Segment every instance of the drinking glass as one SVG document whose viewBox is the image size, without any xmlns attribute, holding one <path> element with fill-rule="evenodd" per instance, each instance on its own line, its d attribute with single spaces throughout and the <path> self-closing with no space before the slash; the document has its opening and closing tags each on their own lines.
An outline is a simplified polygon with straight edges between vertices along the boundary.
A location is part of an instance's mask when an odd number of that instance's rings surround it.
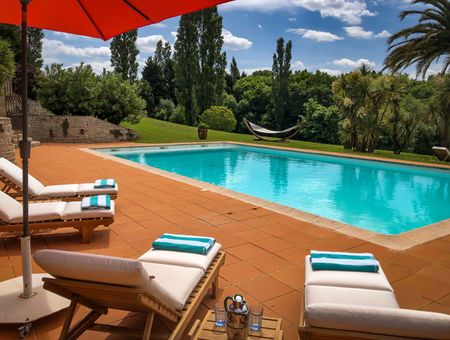
<svg viewBox="0 0 450 340">
<path fill-rule="evenodd" d="M 252 306 L 250 309 L 250 320 L 249 324 L 252 331 L 261 331 L 262 326 L 263 312 L 263 306 L 260 304 L 259 304 Z"/>
<path fill-rule="evenodd" d="M 219 303 L 216 303 L 214 306 L 215 318 L 215 325 L 218 327 L 224 327 L 226 324 L 226 312 L 223 304 Z"/>
</svg>

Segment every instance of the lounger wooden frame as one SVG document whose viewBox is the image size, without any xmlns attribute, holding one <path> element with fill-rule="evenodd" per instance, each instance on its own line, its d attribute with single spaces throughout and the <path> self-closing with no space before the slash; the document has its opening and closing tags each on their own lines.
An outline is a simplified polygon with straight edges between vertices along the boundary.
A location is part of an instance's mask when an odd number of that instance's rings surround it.
<svg viewBox="0 0 450 340">
<path fill-rule="evenodd" d="M 210 287 L 212 288 L 212 297 L 215 298 L 217 294 L 219 271 L 225 260 L 225 253 L 221 251 L 216 256 L 195 288 L 182 310 L 177 311 L 170 308 L 153 296 L 148 290 L 137 288 L 119 286 L 68 279 L 52 278 L 44 278 L 44 288 L 56 294 L 71 300 L 59 339 L 72 340 L 76 339 L 87 330 L 93 330 L 102 332 L 123 334 L 139 336 L 146 340 L 150 338 L 151 331 L 154 315 L 156 313 L 176 323 L 175 328 L 170 336 L 169 340 L 181 339 L 183 333 Z M 144 332 L 126 327 L 96 323 L 97 319 L 102 315 L 106 314 L 109 308 L 135 312 L 141 312 L 147 314 Z M 92 310 L 88 314 L 70 328 L 74 314 L 78 303 Z"/>
<path fill-rule="evenodd" d="M 102 218 L 89 218 L 81 219 L 61 220 L 61 219 L 41 221 L 29 222 L 30 232 L 37 232 L 48 229 L 53 230 L 61 228 L 72 228 L 76 229 L 80 232 L 82 239 L 82 243 L 89 243 L 91 239 L 92 231 L 100 226 L 108 226 L 114 222 L 114 217 L 106 217 Z M 6 223 L 0 220 L 0 232 L 6 232 L 21 233 L 23 230 L 23 223 Z"/>
<path fill-rule="evenodd" d="M 22 188 L 18 186 L 5 177 L 0 174 L 0 180 L 3 184 L 1 191 L 6 193 L 17 200 L 21 201 L 23 195 Z M 45 196 L 39 196 L 33 195 L 29 193 L 29 199 L 32 201 L 64 201 L 68 202 L 73 201 L 78 201 L 85 197 L 93 195 L 86 195 L 64 196 L 51 197 Z M 117 199 L 117 194 L 109 194 L 112 200 Z"/>
<path fill-rule="evenodd" d="M 392 336 L 383 334 L 379 334 L 346 330 L 341 330 L 325 328 L 316 327 L 308 325 L 304 317 L 305 314 L 304 293 L 303 294 L 301 304 L 300 316 L 299 335 L 300 340 L 323 340 L 328 339 L 333 340 L 360 339 L 383 340 L 418 340 L 419 338 L 404 337 L 398 336 Z"/>
</svg>

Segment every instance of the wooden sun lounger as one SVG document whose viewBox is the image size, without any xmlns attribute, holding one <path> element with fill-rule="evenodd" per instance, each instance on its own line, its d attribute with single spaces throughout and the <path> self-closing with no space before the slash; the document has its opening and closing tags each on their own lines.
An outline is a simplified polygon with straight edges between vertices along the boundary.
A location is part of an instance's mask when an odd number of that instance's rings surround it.
<svg viewBox="0 0 450 340">
<path fill-rule="evenodd" d="M 18 186 L 5 177 L 0 174 L 0 181 L 3 185 L 0 190 L 6 193 L 10 196 L 22 202 L 23 193 L 22 188 Z M 85 197 L 93 195 L 86 195 L 64 196 L 53 197 L 41 196 L 36 196 L 29 193 L 29 200 L 34 201 L 64 201 L 68 202 L 73 201 L 78 201 Z M 117 198 L 117 194 L 109 194 L 111 199 L 115 200 Z"/>
<path fill-rule="evenodd" d="M 433 156 L 434 157 L 439 160 L 445 162 L 450 162 L 450 151 L 445 147 L 434 147 L 432 148 Z"/>
<path fill-rule="evenodd" d="M 87 330 L 111 333 L 140 336 L 144 339 L 150 339 L 153 320 L 156 313 L 175 323 L 175 327 L 168 340 L 181 339 L 188 324 L 211 286 L 212 290 L 212 297 L 216 297 L 218 285 L 218 276 L 225 259 L 225 254 L 222 250 L 216 256 L 206 271 L 203 277 L 191 294 L 183 309 L 179 311 L 169 308 L 161 301 L 152 296 L 150 292 L 145 289 L 89 282 L 69 279 L 49 278 L 44 278 L 44 288 L 71 301 L 61 333 L 60 339 L 75 340 Z M 134 312 L 141 312 L 147 314 L 145 326 L 143 333 L 138 330 L 125 327 L 96 323 L 97 319 L 108 312 L 108 309 L 116 309 Z M 72 320 L 78 303 L 92 310 L 82 319 L 71 328 Z"/>
<path fill-rule="evenodd" d="M 30 232 L 39 232 L 49 230 L 55 230 L 61 228 L 72 228 L 76 229 L 80 232 L 82 239 L 82 243 L 89 243 L 91 239 L 92 231 L 100 226 L 108 226 L 114 222 L 114 218 L 84 218 L 86 219 L 67 220 L 63 220 L 59 219 L 55 220 L 40 221 L 34 222 L 29 222 Z M 22 233 L 23 229 L 23 223 L 7 223 L 0 220 L 0 232 L 10 232 L 18 234 Z"/>
<path fill-rule="evenodd" d="M 258 139 L 255 140 L 261 140 L 271 142 L 285 142 L 290 139 L 294 137 L 300 130 L 300 126 L 295 126 L 282 131 L 275 131 L 266 129 L 251 122 L 244 118 L 244 122 L 250 132 Z M 278 138 L 273 140 L 267 137 Z"/>
</svg>

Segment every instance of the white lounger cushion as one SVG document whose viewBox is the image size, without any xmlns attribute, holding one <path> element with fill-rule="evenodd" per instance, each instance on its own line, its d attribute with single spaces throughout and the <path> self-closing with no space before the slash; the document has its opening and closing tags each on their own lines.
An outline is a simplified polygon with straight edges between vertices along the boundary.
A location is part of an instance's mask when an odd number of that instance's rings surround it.
<svg viewBox="0 0 450 340">
<path fill-rule="evenodd" d="M 22 169 L 13 163 L 2 157 L 0 160 L 0 172 L 4 177 L 8 179 L 12 182 L 21 187 L 22 187 Z M 32 176 L 30 174 L 28 179 L 29 183 L 29 190 L 30 194 L 34 195 L 38 195 L 38 193 L 45 187 L 42 183 Z"/>
<path fill-rule="evenodd" d="M 11 197 L 5 193 L 1 191 L 0 192 L 0 218 L 1 220 L 9 223 L 14 219 L 18 217 L 22 218 L 21 217 L 23 213 L 23 208 L 21 204 Z"/>
<path fill-rule="evenodd" d="M 116 183 L 115 188 L 104 188 L 98 189 L 94 188 L 94 183 L 84 183 L 80 184 L 75 184 L 53 185 L 44 187 L 40 192 L 38 196 L 49 197 L 53 197 L 76 196 L 78 195 L 85 196 L 103 194 L 107 194 L 114 195 L 118 193 L 118 186 Z"/>
<path fill-rule="evenodd" d="M 116 183 L 114 188 L 94 188 L 94 183 L 82 183 L 78 185 L 78 188 L 77 193 L 84 196 L 93 195 L 103 194 L 116 195 L 118 192 L 118 183 Z"/>
<path fill-rule="evenodd" d="M 56 277 L 103 283 L 144 288 L 149 284 L 149 276 L 139 261 L 129 259 L 107 256 L 94 255 L 90 254 L 66 251 L 52 250 L 39 250 L 34 253 L 34 258 L 36 262 L 43 270 Z"/>
<path fill-rule="evenodd" d="M 44 187 L 38 194 L 38 196 L 53 197 L 75 196 L 77 195 L 77 191 L 79 186 L 78 184 L 65 184 L 63 185 L 53 185 Z"/>
<path fill-rule="evenodd" d="M 312 326 L 333 329 L 357 331 L 389 335 L 431 339 L 450 339 L 450 315 L 445 314 L 394 308 L 368 307 L 353 305 L 316 303 L 309 305 L 305 308 L 305 319 L 308 324 Z"/>
<path fill-rule="evenodd" d="M 58 197 L 84 195 L 82 196 L 88 195 L 107 194 L 114 195 L 118 193 L 118 185 L 116 182 L 115 188 L 108 188 L 94 189 L 94 183 L 70 184 L 57 185 L 45 186 L 33 176 L 29 175 L 29 191 L 31 195 L 45 197 Z M 13 163 L 2 157 L 0 159 L 0 174 L 18 186 L 22 188 L 22 169 Z"/>
<path fill-rule="evenodd" d="M 49 202 L 47 203 L 33 203 L 29 204 L 29 221 L 31 222 L 53 220 L 59 220 L 66 206 L 66 202 Z M 23 219 L 22 216 L 22 210 L 19 215 L 9 221 L 12 223 L 21 223 Z"/>
<path fill-rule="evenodd" d="M 320 303 L 331 303 L 348 304 L 368 306 L 392 308 L 399 308 L 395 295 L 391 292 L 380 290 L 374 290 L 350 288 L 311 285 L 305 287 L 305 306 Z"/>
<path fill-rule="evenodd" d="M 329 286 L 353 288 L 369 289 L 391 291 L 394 291 L 390 284 L 381 268 L 378 273 L 344 271 L 312 270 L 310 262 L 310 256 L 306 256 L 305 261 L 305 286 L 314 285 Z"/>
<path fill-rule="evenodd" d="M 220 244 L 216 242 L 207 255 L 173 251 L 157 250 L 151 249 L 140 257 L 138 259 L 139 261 L 153 263 L 176 265 L 184 267 L 188 267 L 197 268 L 205 271 L 209 266 L 221 248 Z"/>
<path fill-rule="evenodd" d="M 187 300 L 205 273 L 201 269 L 184 267 L 172 265 L 160 264 L 141 262 L 148 276 L 154 276 L 153 280 L 150 280 L 148 288 L 151 294 L 171 308 L 178 310 L 182 310 Z"/>
<path fill-rule="evenodd" d="M 111 209 L 103 209 L 81 210 L 81 204 L 79 201 L 71 202 L 67 202 L 64 210 L 61 216 L 61 219 L 66 220 L 75 219 L 98 218 L 109 218 L 114 217 L 115 207 L 115 202 L 111 200 Z"/>
</svg>

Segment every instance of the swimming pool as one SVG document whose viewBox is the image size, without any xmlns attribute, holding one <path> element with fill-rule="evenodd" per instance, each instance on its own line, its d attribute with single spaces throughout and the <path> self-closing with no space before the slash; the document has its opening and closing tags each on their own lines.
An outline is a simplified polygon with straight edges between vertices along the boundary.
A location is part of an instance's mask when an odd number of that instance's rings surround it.
<svg viewBox="0 0 450 340">
<path fill-rule="evenodd" d="M 283 150 L 223 143 L 173 146 L 96 149 L 98 151 L 128 160 L 206 182 L 333 220 L 383 234 L 394 235 L 450 218 L 450 170 L 396 164 L 390 163 Z"/>
</svg>

